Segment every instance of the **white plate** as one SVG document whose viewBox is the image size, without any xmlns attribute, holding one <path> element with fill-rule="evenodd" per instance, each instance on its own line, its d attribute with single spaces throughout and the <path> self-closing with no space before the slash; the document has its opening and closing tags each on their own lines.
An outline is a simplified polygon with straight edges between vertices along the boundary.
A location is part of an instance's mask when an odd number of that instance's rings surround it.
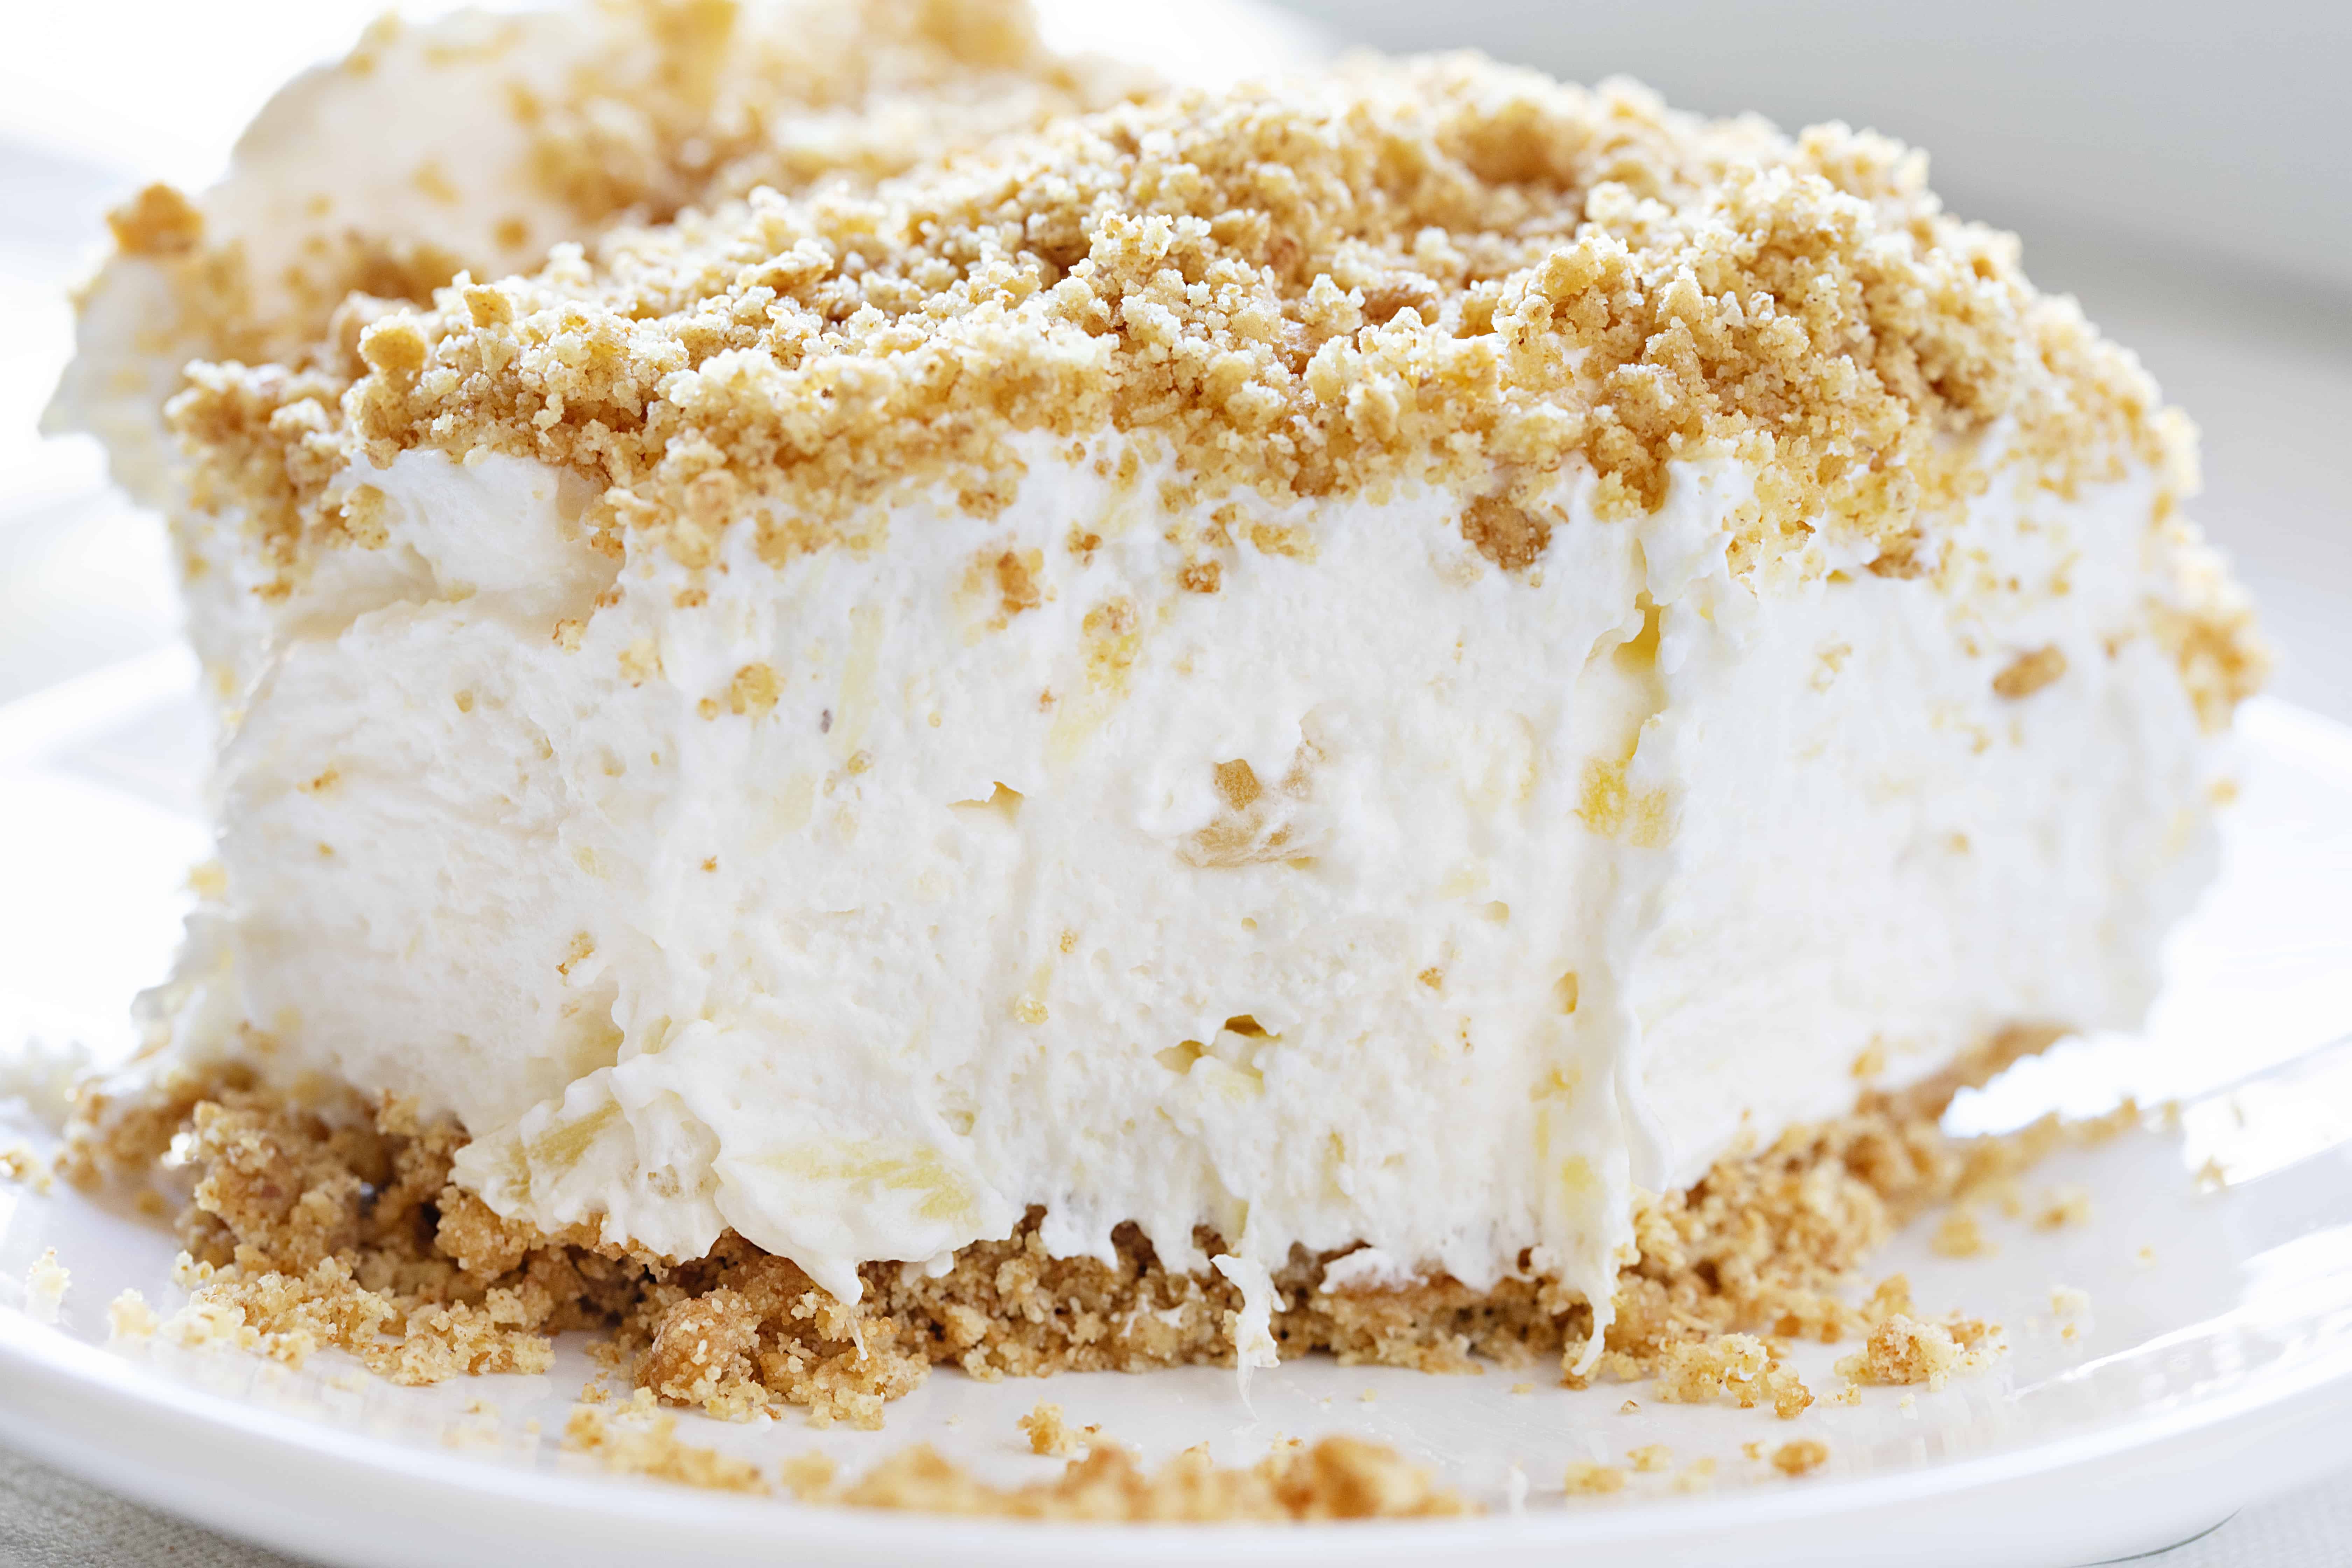
<svg viewBox="0 0 2352 1568">
<path fill-rule="evenodd" d="M 106 1304 L 127 1286 L 168 1307 L 169 1236 L 72 1193 L 0 1185 L 0 1438 L 106 1487 L 277 1547 L 344 1563 L 671 1561 L 1057 1563 L 1287 1560 L 1320 1547 L 1367 1563 L 1446 1558 L 1602 1564 L 2082 1563 L 2170 1545 L 2252 1502 L 2337 1468 L 2352 1447 L 2352 1043 L 2327 1046 L 2352 1020 L 2352 732 L 2275 703 L 2245 712 L 2247 773 L 2223 880 L 2177 946 L 2170 987 L 2144 1039 L 2073 1042 L 1953 1108 L 1956 1126 L 2012 1126 L 2051 1106 L 2095 1112 L 2125 1089 L 2187 1102 L 2180 1126 L 2064 1154 L 2030 1176 L 2029 1191 L 2078 1184 L 2092 1196 L 2090 1222 L 2053 1231 L 1995 1218 L 1995 1256 L 1952 1261 L 1905 1236 L 1881 1265 L 1908 1270 L 1923 1308 L 1964 1310 L 2004 1323 L 2011 1348 L 1993 1371 L 1911 1400 L 1885 1388 L 1783 1424 L 1763 1412 L 1654 1405 L 1642 1385 L 1561 1391 L 1538 1368 L 1452 1379 L 1309 1360 L 1257 1375 L 1245 1403 L 1231 1373 L 1207 1369 L 983 1384 L 940 1371 L 872 1434 L 685 1418 L 683 1435 L 768 1464 L 815 1446 L 854 1468 L 920 1437 L 1001 1480 L 1050 1476 L 1055 1462 L 1029 1456 L 1014 1419 L 1043 1397 L 1157 1458 L 1205 1440 L 1223 1463 L 1254 1458 L 1277 1436 L 1357 1432 L 1428 1463 L 1494 1511 L 1470 1522 L 1150 1530 L 1004 1525 L 802 1508 L 609 1477 L 560 1448 L 564 1414 L 592 1368 L 575 1343 L 550 1374 L 406 1390 L 352 1376 L 352 1363 L 331 1352 L 299 1372 L 239 1353 L 106 1342 Z M 0 710 L 0 1042 L 34 1031 L 120 1049 L 129 991 L 161 973 L 174 933 L 184 868 L 205 852 L 189 785 L 202 746 L 183 654 L 140 659 Z M 1675 1463 L 1612 1500 L 1565 1499 L 1562 1467 L 1666 1443 Z M 27 1266 L 52 1245 L 74 1277 L 56 1326 L 19 1311 Z M 1792 1482 L 1742 1449 L 1821 1437 L 1829 1463 Z M 2066 1338 L 2051 1297 L 2061 1283 L 2090 1293 L 2093 1317 Z M 1802 1348 L 1797 1363 L 1817 1394 L 1833 1391 L 1832 1348 Z M 1681 1495 L 1673 1483 L 1696 1459 L 1717 1461 L 1711 1490 Z M 2200 1190 L 2194 1174 L 2210 1158 L 2231 1174 L 2225 1191 Z"/>
</svg>

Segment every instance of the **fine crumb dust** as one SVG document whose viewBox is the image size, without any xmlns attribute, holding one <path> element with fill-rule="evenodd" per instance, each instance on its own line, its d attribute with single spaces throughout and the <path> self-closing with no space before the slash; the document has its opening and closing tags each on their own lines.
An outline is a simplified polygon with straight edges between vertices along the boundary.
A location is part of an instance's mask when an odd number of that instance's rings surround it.
<svg viewBox="0 0 2352 1568">
<path fill-rule="evenodd" d="M 923 1443 L 889 1454 L 853 1483 L 842 1487 L 834 1459 L 811 1452 L 785 1460 L 773 1482 L 754 1463 L 678 1437 L 676 1421 L 642 1389 L 629 1405 L 614 1409 L 577 1406 L 566 1426 L 565 1448 L 593 1457 L 613 1472 L 646 1476 L 710 1489 L 764 1494 L 781 1490 L 806 1503 L 988 1517 L 1107 1522 L 1186 1521 L 1281 1521 L 1454 1516 L 1475 1511 L 1462 1499 L 1384 1447 L 1345 1436 L 1328 1437 L 1311 1446 L 1287 1441 L 1253 1467 L 1216 1467 L 1202 1446 L 1180 1453 L 1156 1471 L 1147 1472 L 1126 1448 L 1099 1440 L 1053 1480 L 1008 1489 L 987 1483 Z M 1033 1448 L 1048 1452 L 1032 1430 Z"/>
</svg>

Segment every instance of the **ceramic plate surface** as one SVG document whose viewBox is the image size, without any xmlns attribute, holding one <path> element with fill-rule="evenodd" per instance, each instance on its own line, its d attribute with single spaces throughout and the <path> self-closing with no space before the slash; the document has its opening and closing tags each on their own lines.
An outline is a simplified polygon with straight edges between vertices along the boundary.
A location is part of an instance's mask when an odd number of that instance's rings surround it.
<svg viewBox="0 0 2352 1568">
<path fill-rule="evenodd" d="M 1959 1310 L 2002 1323 L 2010 1349 L 1992 1370 L 1933 1393 L 1876 1389 L 1784 1423 L 1761 1411 L 1656 1405 L 1641 1384 L 1559 1390 L 1538 1367 L 1446 1378 L 1310 1359 L 1256 1375 L 1246 1394 L 1217 1369 L 982 1384 L 944 1371 L 893 1407 L 880 1434 L 685 1418 L 682 1436 L 775 1465 L 815 1447 L 854 1469 L 919 1437 L 1002 1481 L 1050 1477 L 1058 1462 L 1030 1456 L 1014 1420 L 1044 1397 L 1156 1459 L 1204 1440 L 1223 1463 L 1254 1459 L 1279 1436 L 1349 1432 L 1387 1443 L 1438 1470 L 1489 1510 L 1467 1522 L 1356 1524 L 1302 1530 L 1015 1526 L 803 1508 L 606 1476 L 560 1444 L 570 1402 L 594 1369 L 568 1342 L 553 1373 L 406 1390 L 362 1377 L 337 1352 L 294 1370 L 241 1353 L 107 1341 L 107 1303 L 127 1287 L 168 1308 L 173 1243 L 164 1228 L 67 1191 L 0 1184 L 0 1438 L 111 1489 L 279 1548 L 344 1564 L 714 1562 L 1287 1562 L 1318 1548 L 1366 1563 L 1443 1558 L 1604 1564 L 2084 1563 L 2163 1547 L 2336 1467 L 2352 1441 L 2352 1043 L 2330 1045 L 2352 1024 L 2352 732 L 2274 702 L 2244 710 L 2244 795 L 2230 826 L 2226 875 L 2176 944 L 2168 989 L 2144 1037 L 2071 1041 L 1952 1108 L 1955 1127 L 2013 1127 L 2050 1108 L 2098 1112 L 2125 1092 L 2181 1102 L 2176 1121 L 2063 1154 L 2029 1173 L 2027 1197 L 2080 1188 L 2091 1217 L 2054 1230 L 1995 1216 L 1990 1257 L 1937 1258 L 1915 1227 L 1875 1267 L 1907 1271 L 1924 1310 Z M 0 709 L 0 1068 L 25 1037 L 123 1049 L 129 995 L 163 973 L 184 905 L 184 873 L 207 851 L 194 797 L 204 743 L 188 658 L 175 651 L 130 662 Z M 1605 1500 L 1565 1498 L 1563 1467 L 1664 1443 L 1674 1461 Z M 54 1324 L 26 1311 L 28 1267 L 52 1246 L 72 1278 Z M 1827 1464 L 1792 1482 L 1750 1454 L 1803 1436 L 1828 1445 Z M 1835 1390 L 1834 1348 L 1802 1348 L 1796 1363 L 1817 1394 Z M 2061 1315 L 2057 1286 L 2088 1293 L 2088 1316 Z M 0 1142 L 45 1135 L 29 1123 L 0 1127 Z"/>
</svg>

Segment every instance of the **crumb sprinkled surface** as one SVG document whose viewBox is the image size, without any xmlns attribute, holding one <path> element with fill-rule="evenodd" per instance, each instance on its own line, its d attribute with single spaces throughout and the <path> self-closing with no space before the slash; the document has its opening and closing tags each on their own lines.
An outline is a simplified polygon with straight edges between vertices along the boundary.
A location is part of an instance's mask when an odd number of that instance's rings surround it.
<svg viewBox="0 0 2352 1568">
<path fill-rule="evenodd" d="M 452 282 L 425 308 L 379 312 L 300 356 L 195 367 L 173 416 L 215 495 L 239 497 L 284 562 L 350 537 L 326 487 L 340 460 L 425 447 L 529 455 L 587 477 L 606 533 L 645 532 L 688 566 L 709 564 L 725 529 L 751 529 L 765 557 L 876 540 L 890 498 L 926 489 L 989 516 L 1018 489 L 1023 433 L 1091 441 L 1113 432 L 1175 466 L 1177 489 L 1205 507 L 1236 497 L 1263 511 L 1320 497 L 1441 486 L 1464 495 L 1463 532 L 1501 570 L 1541 556 L 1549 522 L 1536 497 L 1563 464 L 1589 467 L 1604 516 L 1659 506 L 1675 461 L 1727 453 L 1759 475 L 1730 548 L 1735 570 L 1790 553 L 1822 530 L 1872 542 L 1880 574 L 1917 576 L 1996 463 L 2061 494 L 2148 465 L 2172 497 L 2191 483 L 2190 437 L 2134 361 L 2025 280 L 2011 237 L 1950 218 L 1925 186 L 1924 161 L 1886 140 L 1830 126 L 1786 138 L 1757 121 L 1705 121 L 1623 82 L 1589 90 L 1466 57 L 1355 65 L 1270 86 L 1118 105 L 865 191 L 751 199 L 611 237 L 530 278 Z M 2265 664 L 2243 601 L 2177 523 L 2183 556 L 2161 634 L 2194 687 L 2224 715 Z M 1994 456 L 1977 438 L 1997 425 L 2014 434 Z"/>
</svg>

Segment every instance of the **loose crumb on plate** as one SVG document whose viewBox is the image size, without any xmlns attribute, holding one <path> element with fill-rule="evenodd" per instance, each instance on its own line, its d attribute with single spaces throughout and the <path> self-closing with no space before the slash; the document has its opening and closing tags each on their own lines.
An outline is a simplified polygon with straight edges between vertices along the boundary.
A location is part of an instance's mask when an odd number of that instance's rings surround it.
<svg viewBox="0 0 2352 1568">
<path fill-rule="evenodd" d="M 1075 1431 L 1066 1424 L 1062 1406 L 1041 1401 L 1016 1423 L 1028 1438 L 1033 1454 L 1067 1458 L 1090 1446 L 1100 1431 L 1099 1426 L 1088 1426 Z"/>
<path fill-rule="evenodd" d="M 52 1186 L 52 1171 L 49 1163 L 27 1145 L 17 1144 L 0 1151 L 0 1178 L 29 1186 L 37 1194 L 47 1194 Z"/>
<path fill-rule="evenodd" d="M 2050 1230 L 2087 1224 L 2091 1217 L 2091 1201 L 2089 1193 L 2079 1185 L 2054 1189 L 2047 1195 L 2035 1218 L 2037 1228 Z"/>
<path fill-rule="evenodd" d="M 2061 1338 L 2071 1342 L 2078 1338 L 2091 1313 L 2091 1298 L 2087 1292 L 2078 1288 L 2059 1284 L 2052 1289 L 2052 1311 L 2060 1322 Z"/>
<path fill-rule="evenodd" d="M 1620 1467 L 1588 1461 L 1571 1461 L 1566 1468 L 1564 1481 L 1565 1489 L 1570 1496 L 1593 1496 L 1617 1493 L 1624 1489 L 1627 1482 L 1627 1472 Z"/>
<path fill-rule="evenodd" d="M 1286 1521 L 1461 1515 L 1474 1510 L 1463 1500 L 1385 1447 L 1346 1436 L 1328 1436 L 1313 1445 L 1286 1442 L 1253 1467 L 1227 1468 L 1213 1465 L 1203 1445 L 1180 1453 L 1155 1472 L 1146 1472 L 1132 1454 L 1116 1444 L 1099 1443 L 1053 1480 L 1009 1489 L 991 1486 L 920 1443 L 892 1455 L 845 1489 L 803 1498 L 854 1506 L 978 1516 L 1120 1522 L 1169 1521 Z"/>
<path fill-rule="evenodd" d="M 54 1247 L 44 1250 L 29 1268 L 26 1278 L 26 1311 L 37 1321 L 49 1324 L 57 1321 L 63 1298 L 70 1285 L 69 1271 L 59 1263 Z"/>
<path fill-rule="evenodd" d="M 1695 1460 L 1675 1478 L 1672 1484 L 1673 1489 L 1679 1493 L 1695 1493 L 1711 1489 L 1715 1484 L 1718 1463 L 1713 1457 L 1703 1457 Z"/>
<path fill-rule="evenodd" d="M 1706 1341 L 1666 1346 L 1660 1355 L 1656 1380 L 1657 1396 L 1665 1403 L 1703 1404 L 1728 1396 L 1745 1410 L 1769 1402 L 1781 1419 L 1792 1419 L 1813 1403 L 1811 1394 L 1792 1370 L 1781 1364 L 1767 1342 L 1747 1333 L 1728 1333 Z"/>
<path fill-rule="evenodd" d="M 831 1490 L 838 1473 L 838 1465 L 833 1458 L 820 1451 L 813 1450 L 787 1459 L 782 1466 L 781 1479 L 785 1489 L 796 1498 L 810 1501 L 819 1501 Z"/>
<path fill-rule="evenodd" d="M 1943 1325 L 1897 1314 L 1874 1328 L 1861 1352 L 1837 1361 L 1836 1373 L 1857 1383 L 1890 1385 L 1925 1384 L 1932 1390 L 1941 1390 L 1952 1376 L 1977 1370 L 1992 1360 L 1991 1327 L 1971 1320 Z"/>
<path fill-rule="evenodd" d="M 577 1405 L 565 1425 L 565 1448 L 595 1457 L 610 1471 L 664 1479 L 700 1489 L 758 1493 L 771 1490 L 758 1464 L 684 1440 L 677 1436 L 677 1416 L 655 1410 L 650 1394 L 640 1389 L 638 1402 L 612 1415 L 600 1406 Z"/>
<path fill-rule="evenodd" d="M 160 1319 L 136 1289 L 125 1289 L 110 1303 L 108 1313 L 110 1337 L 118 1340 L 143 1340 L 152 1337 L 160 1325 Z"/>
<path fill-rule="evenodd" d="M 1644 1473 L 1654 1473 L 1666 1469 L 1672 1463 L 1672 1450 L 1665 1444 L 1654 1444 L 1628 1450 L 1627 1458 L 1634 1471 Z"/>
<path fill-rule="evenodd" d="M 1783 1444 L 1773 1452 L 1770 1460 L 1774 1467 L 1791 1478 L 1805 1475 L 1823 1464 L 1830 1454 L 1826 1444 L 1817 1438 L 1799 1438 Z"/>
<path fill-rule="evenodd" d="M 1987 1255 L 1997 1249 L 1985 1236 L 1977 1215 L 1971 1210 L 1961 1208 L 1948 1213 L 1938 1224 L 1930 1241 L 1931 1249 L 1939 1256 L 1959 1258 Z"/>
</svg>

